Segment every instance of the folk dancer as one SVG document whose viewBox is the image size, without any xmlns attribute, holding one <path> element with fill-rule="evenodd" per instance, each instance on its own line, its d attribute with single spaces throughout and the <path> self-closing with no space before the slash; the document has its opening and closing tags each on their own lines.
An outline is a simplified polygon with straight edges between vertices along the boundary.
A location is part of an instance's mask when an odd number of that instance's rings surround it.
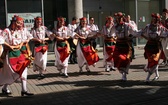
<svg viewBox="0 0 168 105">
<path fill-rule="evenodd" d="M 23 18 L 22 18 L 18 16 L 14 16 L 12 19 L 11 25 L 13 29 L 7 28 L 3 31 L 3 35 L 5 39 L 6 44 L 5 44 L 8 48 L 7 53 L 4 60 L 4 66 L 0 73 L 0 85 L 4 85 L 2 89 L 2 92 L 6 94 L 10 94 L 12 93 L 8 90 L 7 86 L 13 83 L 20 78 L 21 80 L 21 84 L 22 88 L 21 92 L 21 96 L 28 95 L 34 95 L 33 93 L 29 93 L 27 90 L 27 67 L 31 62 L 30 56 L 31 54 L 29 47 L 27 47 L 30 39 L 33 38 L 32 36 L 26 28 L 24 28 Z"/>
<path fill-rule="evenodd" d="M 4 43 L 4 39 L 2 35 L 2 30 L 0 28 L 0 70 L 3 66 L 3 61 L 1 57 L 2 54 L 4 50 L 3 45 Z"/>
<path fill-rule="evenodd" d="M 70 46 L 68 42 L 68 40 L 70 37 L 71 32 L 65 25 L 65 18 L 63 17 L 58 17 L 57 19 L 58 21 L 56 29 L 53 30 L 54 35 L 55 34 L 54 38 L 56 38 L 55 47 L 54 49 L 55 53 L 56 60 L 55 61 L 55 65 L 57 68 L 61 76 L 62 75 L 66 77 L 68 77 L 69 76 L 67 72 L 68 72 L 68 63 L 70 55 Z"/>
<path fill-rule="evenodd" d="M 101 31 L 101 33 L 104 37 L 104 41 L 103 52 L 105 64 L 105 71 L 108 72 L 114 70 L 115 70 L 114 65 L 113 53 L 115 48 L 116 35 L 115 34 L 115 28 L 113 20 L 113 17 L 109 16 L 107 17 L 106 18 L 106 22 L 105 27 L 104 25 Z"/>
<path fill-rule="evenodd" d="M 48 28 L 44 26 L 42 20 L 42 18 L 40 17 L 36 17 L 34 20 L 34 26 L 31 30 L 31 34 L 32 34 L 34 38 L 31 40 L 34 40 L 35 44 L 34 52 L 34 56 L 33 69 L 36 73 L 37 70 L 39 73 L 38 79 L 40 79 L 38 80 L 45 78 L 44 73 L 46 70 L 47 60 L 48 44 L 46 41 L 49 40 L 50 35 L 52 34 L 51 32 L 46 29 Z M 45 36 L 47 35 L 48 37 Z"/>
<path fill-rule="evenodd" d="M 0 71 L 0 75 L 3 75 L 3 71 L 4 72 L 2 68 L 3 66 L 4 68 L 4 63 L 5 61 L 4 60 L 6 59 L 6 55 L 8 50 L 12 50 L 15 46 L 10 46 L 7 42 L 6 44 L 5 38 L 8 36 L 5 36 L 14 32 L 16 24 L 15 26 L 15 24 L 16 16 L 12 17 L 12 18 L 11 22 L 9 26 L 3 30 L 2 29 L 1 36 L 1 40 L 2 44 L 4 44 L 3 48 L 1 45 L 1 51 L 2 51 L 1 55 L 1 59 L 2 65 Z M 1 81 L 0 85 L 3 85 L 2 89 L 2 93 L 7 95 L 11 94 L 11 91 L 7 88 L 8 84 L 7 85 L 5 81 L 4 83 L 2 82 Z M 6 78 L 1 77 L 1 80 Z"/>
<path fill-rule="evenodd" d="M 136 31 L 135 28 L 130 24 L 125 22 L 125 14 L 121 12 L 115 13 L 116 17 L 115 15 L 116 19 L 115 32 L 117 38 L 115 47 L 113 55 L 114 59 L 114 65 L 119 71 L 122 75 L 122 81 L 124 81 L 124 83 L 127 79 L 127 75 L 129 71 L 130 64 L 132 60 L 131 61 L 132 51 L 131 46 L 129 42 L 130 39 L 130 37 L 131 39 L 133 34 L 136 38 L 137 29 Z M 131 36 L 129 36 L 130 34 Z"/>
<path fill-rule="evenodd" d="M 147 72 L 148 72 L 148 74 L 145 82 L 148 83 L 150 82 L 150 78 L 153 73 L 155 73 L 155 78 L 152 80 L 154 81 L 159 79 L 159 75 L 158 68 L 159 67 L 158 63 L 160 59 L 161 49 L 162 49 L 161 47 L 161 43 L 160 41 L 162 37 L 166 37 L 166 28 L 162 26 L 160 22 L 161 16 L 157 13 L 152 13 L 151 15 L 152 19 L 150 24 L 147 24 L 145 28 L 142 31 L 142 35 L 146 40 L 147 38 L 147 42 L 144 49 L 145 51 L 144 56 L 145 54 L 145 59 L 149 60 L 148 61 L 144 68 L 144 71 Z"/>
<path fill-rule="evenodd" d="M 77 55 L 77 59 L 78 65 L 80 69 L 80 71 L 78 72 L 82 73 L 83 71 L 83 66 L 86 65 L 85 70 L 86 68 L 87 72 L 90 72 L 89 66 L 91 65 L 95 66 L 95 63 L 99 61 L 99 57 L 97 53 L 94 48 L 90 45 L 90 38 L 95 37 L 97 37 L 97 32 L 92 32 L 87 25 L 87 21 L 86 17 L 82 17 L 81 19 L 80 17 L 80 23 L 76 30 L 75 29 L 76 35 L 77 38 L 78 36 L 77 52 L 76 51 Z"/>
</svg>

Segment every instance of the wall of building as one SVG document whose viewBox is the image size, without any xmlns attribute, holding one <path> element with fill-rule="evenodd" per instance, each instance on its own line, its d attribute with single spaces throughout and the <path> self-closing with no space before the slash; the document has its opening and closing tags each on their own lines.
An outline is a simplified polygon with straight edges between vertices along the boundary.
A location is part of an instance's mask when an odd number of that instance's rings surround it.
<svg viewBox="0 0 168 105">
<path fill-rule="evenodd" d="M 5 0 L 1 0 L 0 3 L 0 29 L 4 29 L 6 26 L 6 21 L 5 8 Z"/>
<path fill-rule="evenodd" d="M 150 15 L 152 12 L 156 12 L 161 13 L 162 9 L 166 7 L 167 9 L 168 7 L 168 0 L 43 0 L 44 2 L 44 24 L 51 30 L 54 26 L 54 22 L 58 16 L 62 16 L 68 19 L 66 22 L 68 24 L 73 16 L 76 15 L 79 17 L 85 16 L 88 17 L 90 16 L 95 18 L 95 23 L 98 24 L 99 28 L 101 29 L 105 22 L 105 18 L 110 15 L 113 16 L 115 12 L 122 11 L 120 12 L 124 12 L 127 14 L 131 15 L 132 20 L 136 21 L 138 25 L 139 28 L 143 28 L 146 24 L 150 22 Z M 16 12 L 20 13 L 21 12 L 42 12 L 42 7 L 41 0 L 6 0 L 8 4 L 8 8 L 7 8 L 9 13 Z M 0 0 L 0 28 L 5 28 L 6 26 L 5 2 L 5 0 Z M 145 17 L 145 21 L 140 20 L 144 15 Z M 103 44 L 103 43 L 102 39 L 99 39 L 99 43 Z M 138 43 L 144 43 L 144 41 L 140 40 L 139 39 Z M 136 7 L 137 9 L 138 14 L 136 17 Z M 137 1 L 137 8 L 135 4 L 136 2 L 134 1 Z"/>
</svg>

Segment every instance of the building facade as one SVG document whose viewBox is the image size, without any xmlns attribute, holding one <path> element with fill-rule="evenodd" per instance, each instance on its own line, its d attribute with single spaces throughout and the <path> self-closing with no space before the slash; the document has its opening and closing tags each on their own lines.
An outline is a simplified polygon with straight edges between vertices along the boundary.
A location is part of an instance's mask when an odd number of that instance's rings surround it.
<svg viewBox="0 0 168 105">
<path fill-rule="evenodd" d="M 120 11 L 130 15 L 132 20 L 134 20 L 137 24 L 139 29 L 143 28 L 146 24 L 150 23 L 151 16 L 151 13 L 161 13 L 163 8 L 168 8 L 168 0 L 1 0 L 0 3 L 0 28 L 4 28 L 8 26 L 10 22 L 12 15 L 17 14 L 18 14 L 26 18 L 25 22 L 27 25 L 27 27 L 32 27 L 33 19 L 33 17 L 38 16 L 40 15 L 44 20 L 44 25 L 50 29 L 54 28 L 57 21 L 56 21 L 58 16 L 62 16 L 66 18 L 66 23 L 68 24 L 73 16 L 80 18 L 84 16 L 88 18 L 90 17 L 90 16 L 95 18 L 95 22 L 99 27 L 101 29 L 105 22 L 105 17 L 110 15 L 113 16 L 115 12 L 116 12 Z M 147 42 L 143 39 L 139 38 L 135 39 L 135 45 L 143 45 Z M 98 38 L 98 43 L 101 47 L 103 44 L 103 42 L 102 38 Z"/>
</svg>

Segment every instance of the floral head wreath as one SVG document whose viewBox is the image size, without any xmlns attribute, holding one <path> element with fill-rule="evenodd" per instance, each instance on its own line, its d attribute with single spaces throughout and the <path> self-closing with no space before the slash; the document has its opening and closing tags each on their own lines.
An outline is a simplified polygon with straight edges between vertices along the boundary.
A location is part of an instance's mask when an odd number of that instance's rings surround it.
<svg viewBox="0 0 168 105">
<path fill-rule="evenodd" d="M 157 13 L 152 13 L 151 16 L 152 17 L 159 19 L 162 17 Z"/>
<path fill-rule="evenodd" d="M 86 17 L 82 17 L 81 19 L 80 17 L 80 21 L 86 21 L 88 19 Z"/>
<path fill-rule="evenodd" d="M 67 18 L 62 17 L 58 17 L 57 20 L 60 21 L 64 21 L 65 23 L 66 19 Z"/>
<path fill-rule="evenodd" d="M 125 15 L 125 13 L 119 12 L 117 13 L 115 13 L 114 16 L 120 17 L 124 17 Z"/>
<path fill-rule="evenodd" d="M 12 17 L 12 21 L 16 21 L 16 20 L 18 16 L 19 15 L 15 15 Z"/>
<path fill-rule="evenodd" d="M 112 21 L 113 19 L 113 17 L 112 16 L 108 16 L 107 18 L 106 16 L 106 20 L 108 20 Z"/>
</svg>

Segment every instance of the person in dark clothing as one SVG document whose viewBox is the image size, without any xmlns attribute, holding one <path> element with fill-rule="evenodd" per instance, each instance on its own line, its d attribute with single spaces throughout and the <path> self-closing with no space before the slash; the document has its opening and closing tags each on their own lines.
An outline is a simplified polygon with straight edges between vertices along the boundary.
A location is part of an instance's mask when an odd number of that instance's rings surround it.
<svg viewBox="0 0 168 105">
<path fill-rule="evenodd" d="M 89 19 L 89 24 L 88 25 L 91 31 L 95 31 L 98 32 L 99 30 L 98 26 L 94 23 L 94 19 L 95 18 L 91 17 Z M 97 41 L 96 43 L 96 38 L 92 38 L 90 39 L 91 45 L 94 49 L 96 49 Z"/>
<path fill-rule="evenodd" d="M 71 51 L 70 60 L 69 58 L 69 63 L 72 64 L 77 63 L 76 56 L 76 50 L 77 40 L 72 38 L 69 38 L 68 41 L 70 45 Z M 70 31 L 74 32 L 78 25 L 77 22 L 78 24 L 77 19 L 78 18 L 74 17 L 73 16 L 72 21 L 70 24 L 69 23 L 67 27 L 68 27 Z"/>
</svg>

